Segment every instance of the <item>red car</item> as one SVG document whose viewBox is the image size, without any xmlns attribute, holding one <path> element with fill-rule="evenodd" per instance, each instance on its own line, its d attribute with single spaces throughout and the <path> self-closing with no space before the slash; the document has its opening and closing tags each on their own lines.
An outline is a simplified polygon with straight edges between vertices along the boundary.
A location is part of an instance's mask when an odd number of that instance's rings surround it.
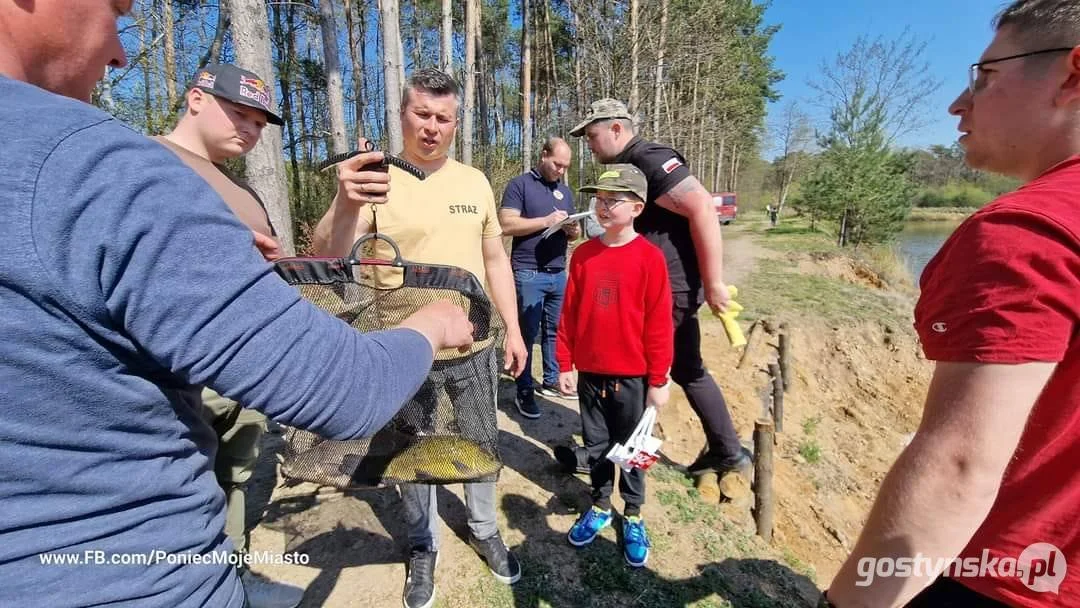
<svg viewBox="0 0 1080 608">
<path fill-rule="evenodd" d="M 721 224 L 726 225 L 735 220 L 737 215 L 737 198 L 736 193 L 730 192 L 723 192 L 721 193 L 712 193 L 714 207 L 718 218 Z"/>
</svg>

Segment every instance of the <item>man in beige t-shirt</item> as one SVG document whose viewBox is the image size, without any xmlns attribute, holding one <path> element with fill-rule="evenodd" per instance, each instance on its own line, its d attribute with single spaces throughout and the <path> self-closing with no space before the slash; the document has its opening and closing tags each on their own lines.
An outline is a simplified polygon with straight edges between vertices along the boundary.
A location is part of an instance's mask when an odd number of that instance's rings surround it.
<svg viewBox="0 0 1080 608">
<path fill-rule="evenodd" d="M 359 170 L 371 160 L 358 157 L 338 166 L 338 192 L 329 210 L 316 227 L 313 241 L 316 255 L 347 256 L 356 240 L 376 228 L 394 240 L 405 259 L 415 262 L 456 266 L 472 273 L 485 287 L 506 328 L 505 368 L 516 377 L 524 370 L 526 354 L 518 323 L 516 299 L 511 266 L 502 241 L 493 192 L 484 173 L 450 159 L 447 154 L 455 132 L 460 104 L 460 88 L 450 75 L 426 68 L 410 77 L 403 98 L 401 113 L 404 145 L 403 158 L 428 173 L 423 181 L 393 167 L 376 178 Z M 434 569 L 438 548 L 438 522 L 434 486 L 422 484 L 404 484 L 399 487 L 404 504 L 411 545 L 403 600 L 406 608 L 427 608 L 434 603 Z M 521 578 L 521 565 L 502 540 L 496 525 L 495 482 L 464 483 L 471 543 L 497 580 L 510 585 Z M 374 277 L 378 283 L 393 288 L 393 272 L 379 268 Z M 388 260 L 394 254 L 387 243 L 378 241 L 374 255 Z"/>
</svg>

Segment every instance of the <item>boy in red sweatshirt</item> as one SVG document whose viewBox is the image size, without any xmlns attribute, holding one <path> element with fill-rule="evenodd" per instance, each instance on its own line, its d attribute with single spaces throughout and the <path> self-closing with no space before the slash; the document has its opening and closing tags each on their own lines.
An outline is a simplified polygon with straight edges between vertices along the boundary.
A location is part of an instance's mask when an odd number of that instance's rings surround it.
<svg viewBox="0 0 1080 608">
<path fill-rule="evenodd" d="M 673 356 L 673 326 L 671 294 L 665 258 L 661 250 L 634 232 L 633 221 L 643 210 L 647 193 L 647 178 L 632 164 L 607 165 L 595 185 L 583 187 L 580 191 L 596 193 L 596 216 L 605 233 L 579 246 L 572 257 L 557 337 L 560 389 L 565 393 L 578 392 L 584 440 L 589 456 L 593 506 L 569 529 L 568 541 L 577 548 L 591 543 L 602 529 L 612 524 L 611 501 L 616 466 L 605 457 L 615 442 L 625 442 L 643 415 L 646 405 L 663 406 L 669 399 L 669 373 Z M 645 472 L 636 469 L 620 475 L 619 490 L 625 504 L 623 512 L 624 557 L 632 567 L 642 567 L 647 561 L 650 544 L 640 512 L 645 496 Z M 576 384 L 572 371 L 579 370 Z"/>
</svg>

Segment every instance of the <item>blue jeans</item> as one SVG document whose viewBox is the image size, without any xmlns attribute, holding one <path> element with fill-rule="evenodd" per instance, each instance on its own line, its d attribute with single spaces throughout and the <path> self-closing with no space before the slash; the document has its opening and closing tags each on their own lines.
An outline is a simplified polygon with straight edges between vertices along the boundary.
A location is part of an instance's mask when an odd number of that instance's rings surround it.
<svg viewBox="0 0 1080 608">
<path fill-rule="evenodd" d="M 566 286 L 566 271 L 552 273 L 533 270 L 515 270 L 514 275 L 521 334 L 528 354 L 524 373 L 517 378 L 517 389 L 519 393 L 531 393 L 533 389 L 532 364 L 532 349 L 539 335 L 543 362 L 543 384 L 557 387 L 559 371 L 556 356 L 556 334 Z"/>
</svg>

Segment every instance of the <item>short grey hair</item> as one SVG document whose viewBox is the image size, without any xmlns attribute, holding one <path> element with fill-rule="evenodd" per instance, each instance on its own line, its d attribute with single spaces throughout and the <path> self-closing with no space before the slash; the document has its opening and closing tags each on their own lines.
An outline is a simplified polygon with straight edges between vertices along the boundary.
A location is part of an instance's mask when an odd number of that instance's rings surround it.
<svg viewBox="0 0 1080 608">
<path fill-rule="evenodd" d="M 459 106 L 461 105 L 461 87 L 453 77 L 446 73 L 432 68 L 424 68 L 413 73 L 408 80 L 402 95 L 402 110 L 408 103 L 410 91 L 415 90 L 423 91 L 436 96 L 453 95 Z"/>
<path fill-rule="evenodd" d="M 1075 0 L 1017 0 L 995 15 L 992 24 L 996 31 L 1006 27 L 1012 28 L 1021 39 L 1033 43 L 1038 42 L 1043 48 L 1073 46 L 1080 44 L 1080 3 Z"/>
</svg>

